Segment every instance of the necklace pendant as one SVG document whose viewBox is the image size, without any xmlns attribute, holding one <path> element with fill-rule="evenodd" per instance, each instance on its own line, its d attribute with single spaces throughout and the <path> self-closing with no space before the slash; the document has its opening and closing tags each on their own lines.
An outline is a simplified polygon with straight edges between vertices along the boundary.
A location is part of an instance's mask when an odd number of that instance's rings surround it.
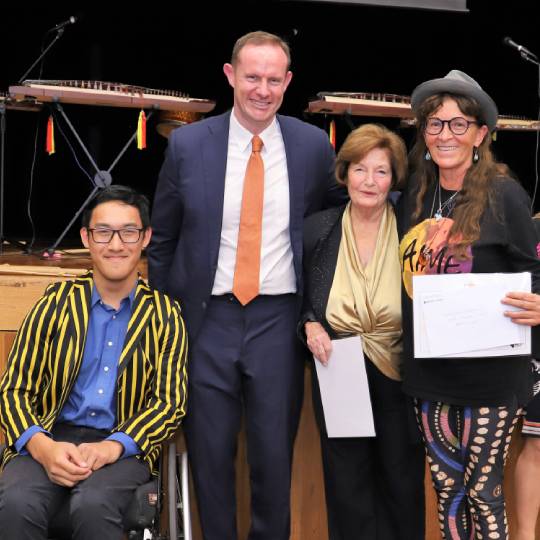
<svg viewBox="0 0 540 540">
<path fill-rule="evenodd" d="M 426 245 L 425 245 L 420 249 L 418 260 L 422 266 L 427 266 L 428 262 L 432 261 L 431 260 L 431 249 Z"/>
<path fill-rule="evenodd" d="M 442 212 L 440 208 L 439 210 L 437 210 L 434 216 L 436 222 L 439 222 L 442 218 Z"/>
</svg>

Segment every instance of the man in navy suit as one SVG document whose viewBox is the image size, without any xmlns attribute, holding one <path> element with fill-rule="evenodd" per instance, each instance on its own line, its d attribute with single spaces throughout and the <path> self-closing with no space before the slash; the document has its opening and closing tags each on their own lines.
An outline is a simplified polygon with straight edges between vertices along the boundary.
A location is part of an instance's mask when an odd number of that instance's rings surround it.
<svg viewBox="0 0 540 540">
<path fill-rule="evenodd" d="M 153 236 L 148 254 L 150 283 L 181 301 L 190 339 L 188 409 L 185 430 L 205 540 L 237 540 L 234 461 L 242 414 L 245 419 L 251 486 L 251 521 L 250 540 L 288 540 L 290 531 L 290 485 L 293 443 L 297 429 L 303 390 L 303 353 L 298 344 L 295 333 L 302 293 L 302 233 L 304 217 L 322 208 L 343 202 L 346 194 L 336 185 L 333 173 L 334 152 L 324 131 L 296 119 L 276 114 L 291 79 L 289 46 L 277 36 L 264 32 L 253 32 L 238 39 L 233 50 L 231 62 L 224 65 L 224 72 L 234 92 L 234 106 L 231 112 L 178 129 L 171 134 L 155 197 L 152 222 Z M 240 234 L 243 229 L 245 205 L 249 213 L 247 169 L 255 152 L 262 158 L 264 174 L 260 241 L 256 251 L 256 292 L 248 297 L 238 293 L 237 283 L 251 273 L 239 266 Z"/>
</svg>

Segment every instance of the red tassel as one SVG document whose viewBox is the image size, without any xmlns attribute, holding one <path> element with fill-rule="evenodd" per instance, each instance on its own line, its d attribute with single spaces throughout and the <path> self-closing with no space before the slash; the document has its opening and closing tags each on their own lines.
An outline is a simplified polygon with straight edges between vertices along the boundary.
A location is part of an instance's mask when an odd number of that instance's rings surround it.
<svg viewBox="0 0 540 540">
<path fill-rule="evenodd" d="M 333 147 L 335 151 L 336 145 L 336 131 L 335 120 L 332 119 L 330 123 L 329 130 L 329 137 L 330 143 Z"/>
<path fill-rule="evenodd" d="M 54 125 L 53 118 L 51 114 L 48 119 L 46 135 L 46 152 L 50 155 L 55 153 Z"/>
</svg>

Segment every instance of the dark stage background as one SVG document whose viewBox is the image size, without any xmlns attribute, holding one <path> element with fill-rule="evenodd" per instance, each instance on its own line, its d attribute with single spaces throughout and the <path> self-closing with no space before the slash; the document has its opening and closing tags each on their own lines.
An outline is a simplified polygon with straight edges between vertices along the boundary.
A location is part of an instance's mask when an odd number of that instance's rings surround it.
<svg viewBox="0 0 540 540">
<path fill-rule="evenodd" d="M 15 7 L 3 7 L 0 17 L 0 48 L 2 56 L 0 91 L 15 83 L 38 56 L 45 31 L 73 15 L 79 17 L 45 58 L 42 79 L 92 79 L 183 91 L 194 97 L 216 99 L 215 115 L 232 106 L 232 93 L 221 70 L 237 37 L 246 32 L 261 28 L 287 37 L 292 47 L 294 75 L 281 111 L 325 127 L 326 119 L 319 115 L 304 115 L 309 100 L 319 91 L 373 91 L 409 95 L 418 82 L 445 75 L 451 68 L 461 69 L 477 79 L 496 101 L 502 114 L 536 118 L 538 109 L 538 69 L 522 60 L 517 52 L 501 44 L 504 35 L 540 54 L 540 36 L 534 0 L 503 2 L 488 0 L 468 0 L 469 13 L 461 13 L 323 3 L 272 1 L 258 2 L 229 2 L 225 5 L 199 2 L 156 2 L 144 5 L 111 3 L 71 3 L 69 10 L 51 2 L 46 10 L 21 3 Z M 34 113 L 8 110 L 7 116 L 5 208 L 5 232 L 7 238 L 29 238 L 32 234 L 27 212 L 36 128 L 38 132 L 31 205 L 38 245 L 46 245 L 60 234 L 92 189 L 91 181 L 81 172 L 58 128 L 56 132 L 57 153 L 50 157 L 44 153 L 44 133 L 48 112 Z M 64 105 L 65 110 L 102 169 L 107 169 L 136 126 L 138 110 Z M 113 171 L 114 182 L 132 185 L 152 197 L 166 144 L 150 120 L 148 127 L 148 147 L 144 152 L 131 147 Z M 494 147 L 499 158 L 509 164 L 531 194 L 534 184 L 535 132 L 500 132 Z M 337 120 L 338 146 L 350 129 L 343 120 Z M 94 172 L 78 146 L 74 145 L 82 166 L 93 176 Z M 76 244 L 78 223 L 62 245 Z M 410 144 L 413 131 L 405 129 L 400 132 Z M 397 129 L 399 121 L 387 118 L 383 123 Z M 374 119 L 353 117 L 355 125 Z M 37 67 L 28 78 L 38 78 Z"/>
</svg>

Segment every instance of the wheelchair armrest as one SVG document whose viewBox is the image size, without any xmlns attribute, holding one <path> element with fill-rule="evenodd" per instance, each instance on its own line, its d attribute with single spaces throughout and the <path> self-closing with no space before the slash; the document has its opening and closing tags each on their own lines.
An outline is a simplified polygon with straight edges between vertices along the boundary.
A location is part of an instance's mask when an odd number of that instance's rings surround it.
<svg viewBox="0 0 540 540">
<path fill-rule="evenodd" d="M 159 496 L 158 483 L 157 479 L 153 479 L 148 482 L 138 487 L 133 496 L 124 517 L 124 529 L 127 530 L 150 528 L 156 515 L 156 507 Z"/>
</svg>

